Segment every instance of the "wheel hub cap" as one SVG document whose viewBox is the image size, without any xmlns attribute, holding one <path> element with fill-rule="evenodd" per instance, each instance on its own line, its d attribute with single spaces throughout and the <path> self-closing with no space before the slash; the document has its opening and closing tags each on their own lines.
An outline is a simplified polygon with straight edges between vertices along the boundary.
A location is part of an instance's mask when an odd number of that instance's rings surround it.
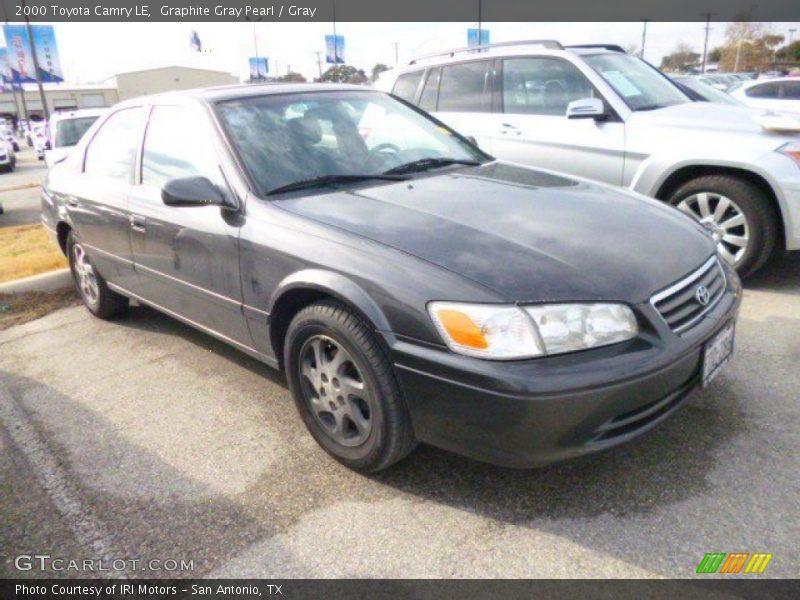
<svg viewBox="0 0 800 600">
<path fill-rule="evenodd" d="M 86 301 L 92 304 L 96 304 L 99 296 L 99 289 L 96 275 L 89 258 L 85 251 L 80 244 L 73 245 L 73 264 L 79 290 Z"/>
<path fill-rule="evenodd" d="M 724 195 L 713 192 L 700 192 L 684 198 L 677 206 L 678 209 L 697 220 L 709 233 L 717 245 L 718 252 L 730 264 L 735 265 L 742 260 L 748 248 L 750 241 L 750 235 L 749 226 L 743 212 L 735 202 Z"/>
<path fill-rule="evenodd" d="M 300 350 L 298 366 L 303 397 L 315 418 L 329 436 L 338 443 L 350 447 L 358 446 L 366 441 L 372 429 L 372 408 L 373 399 L 353 358 L 341 345 L 330 337 L 319 335 L 308 339 Z"/>
</svg>

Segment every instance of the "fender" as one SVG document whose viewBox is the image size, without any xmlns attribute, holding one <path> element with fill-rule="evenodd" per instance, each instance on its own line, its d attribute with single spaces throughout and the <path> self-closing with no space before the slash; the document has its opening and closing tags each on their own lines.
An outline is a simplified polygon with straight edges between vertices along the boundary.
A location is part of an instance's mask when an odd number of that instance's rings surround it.
<svg viewBox="0 0 800 600">
<path fill-rule="evenodd" d="M 349 278 L 341 273 L 320 269 L 307 269 L 293 273 L 282 280 L 273 293 L 269 302 L 269 312 L 272 317 L 279 301 L 286 293 L 298 288 L 318 290 L 346 302 L 362 313 L 372 324 L 376 329 L 384 333 L 390 332 L 391 328 L 387 319 L 381 308 L 364 289 Z"/>
</svg>

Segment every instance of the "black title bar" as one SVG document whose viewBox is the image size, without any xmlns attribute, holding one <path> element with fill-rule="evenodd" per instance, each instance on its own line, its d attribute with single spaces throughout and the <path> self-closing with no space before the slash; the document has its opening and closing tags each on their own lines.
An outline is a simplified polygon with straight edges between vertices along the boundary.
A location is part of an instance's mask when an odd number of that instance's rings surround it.
<svg viewBox="0 0 800 600">
<path fill-rule="evenodd" d="M 158 22 L 181 21 L 219 22 L 256 21 L 329 22 L 335 20 L 341 22 L 531 22 L 565 21 L 578 22 L 643 21 L 730 21 L 735 20 L 758 21 L 800 21 L 800 2 L 796 0 L 641 0 L 460 0 L 300 0 L 296 2 L 276 2 L 268 0 L 139 0 L 0 0 L 5 10 L 0 18 L 13 22 L 23 21 L 26 17 L 33 22 Z"/>
</svg>

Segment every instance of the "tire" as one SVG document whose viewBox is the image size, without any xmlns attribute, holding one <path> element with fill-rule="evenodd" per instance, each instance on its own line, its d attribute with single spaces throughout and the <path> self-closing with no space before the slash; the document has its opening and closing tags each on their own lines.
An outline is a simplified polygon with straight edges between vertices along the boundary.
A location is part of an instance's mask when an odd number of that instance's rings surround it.
<svg viewBox="0 0 800 600">
<path fill-rule="evenodd" d="M 72 273 L 76 288 L 84 304 L 93 315 L 103 319 L 109 319 L 126 311 L 129 304 L 129 299 L 111 290 L 101 275 L 92 267 L 90 258 L 72 231 L 68 235 L 66 245 L 70 268 Z M 89 267 L 91 275 L 84 270 Z M 92 277 L 94 281 L 93 286 L 89 281 Z"/>
<path fill-rule="evenodd" d="M 300 311 L 292 320 L 287 331 L 284 358 L 288 382 L 298 410 L 308 430 L 322 448 L 334 458 L 351 469 L 366 473 L 383 470 L 410 454 L 416 445 L 409 414 L 387 355 L 368 325 L 341 303 L 330 300 L 313 304 Z"/>
<path fill-rule="evenodd" d="M 707 175 L 690 180 L 679 187 L 667 198 L 667 202 L 702 222 L 700 205 L 697 200 L 703 193 L 713 213 L 723 198 L 730 200 L 732 204 L 719 219 L 711 218 L 714 223 L 707 222 L 710 217 L 706 217 L 704 225 L 713 232 L 723 255 L 732 263 L 740 276 L 744 277 L 758 270 L 770 257 L 778 244 L 778 238 L 780 229 L 778 217 L 770 199 L 760 188 L 745 180 L 736 177 L 724 175 Z M 732 223 L 738 212 L 743 216 L 745 225 L 723 229 L 720 223 Z M 727 243 L 724 239 L 736 239 L 738 245 L 745 236 L 747 240 L 743 247 Z"/>
</svg>

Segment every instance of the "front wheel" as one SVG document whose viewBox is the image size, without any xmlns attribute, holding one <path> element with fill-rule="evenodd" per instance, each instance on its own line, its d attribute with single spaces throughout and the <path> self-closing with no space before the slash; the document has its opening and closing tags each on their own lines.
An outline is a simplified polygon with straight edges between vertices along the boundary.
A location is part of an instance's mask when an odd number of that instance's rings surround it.
<svg viewBox="0 0 800 600">
<path fill-rule="evenodd" d="M 666 201 L 698 221 L 707 229 L 715 241 L 720 255 L 744 277 L 760 268 L 771 255 L 777 243 L 779 229 L 777 217 L 770 200 L 760 188 L 745 180 L 736 177 L 721 175 L 711 175 L 695 178 L 685 183 L 672 193 Z"/>
<path fill-rule="evenodd" d="M 404 458 L 416 445 L 409 415 L 386 353 L 367 324 L 345 306 L 335 301 L 324 301 L 305 308 L 294 317 L 287 332 L 284 356 L 287 378 L 298 410 L 311 435 L 330 455 L 350 468 L 364 472 L 377 472 Z"/>
<path fill-rule="evenodd" d="M 70 267 L 76 287 L 85 305 L 95 316 L 105 319 L 115 316 L 125 311 L 129 304 L 129 299 L 111 290 L 103 278 L 96 270 L 86 250 L 79 240 L 70 232 L 67 239 L 67 250 Z"/>
</svg>

